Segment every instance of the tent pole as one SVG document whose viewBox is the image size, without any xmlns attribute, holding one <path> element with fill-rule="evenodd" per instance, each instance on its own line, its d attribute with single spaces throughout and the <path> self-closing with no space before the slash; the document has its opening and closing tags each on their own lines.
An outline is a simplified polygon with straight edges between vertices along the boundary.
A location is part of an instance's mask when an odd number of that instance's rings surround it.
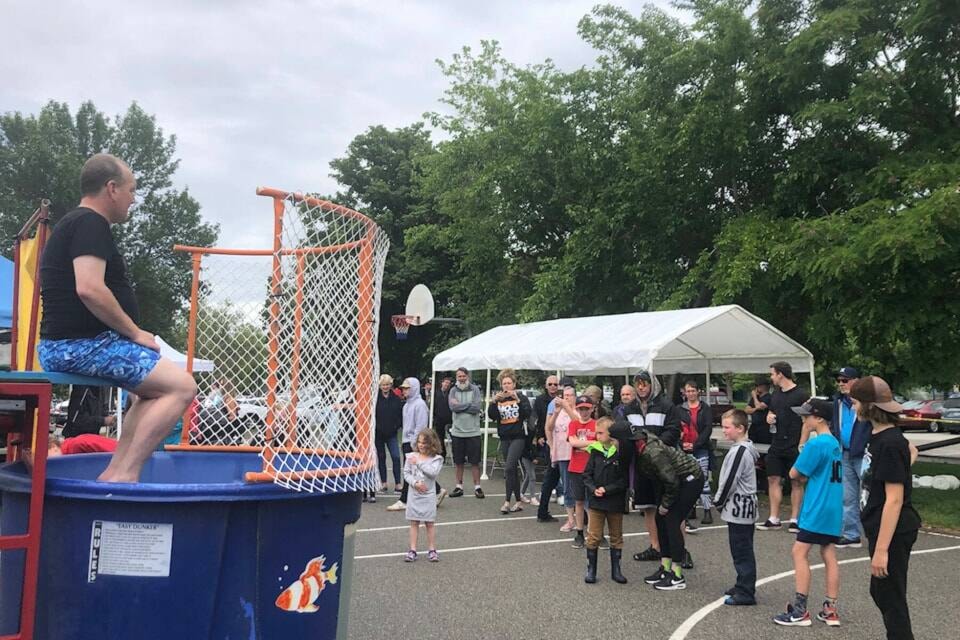
<svg viewBox="0 0 960 640">
<path fill-rule="evenodd" d="M 491 382 L 491 374 L 490 369 L 486 369 L 486 392 L 484 400 L 482 404 L 481 410 L 484 417 L 483 440 L 483 460 L 481 480 L 488 480 L 487 469 L 488 443 L 488 430 L 489 417 L 487 412 L 484 408 L 489 401 Z"/>
<path fill-rule="evenodd" d="M 122 434 L 123 403 L 122 402 L 122 389 L 118 387 L 115 389 L 117 398 L 116 401 L 116 425 L 117 439 L 119 439 Z"/>
<path fill-rule="evenodd" d="M 707 405 L 711 405 L 711 375 L 710 362 L 709 358 L 705 359 L 706 367 L 705 365 L 706 375 L 706 391 Z"/>
<path fill-rule="evenodd" d="M 816 396 L 816 385 L 814 367 L 814 359 L 810 357 L 809 364 L 810 369 L 809 371 L 811 391 L 811 396 Z"/>
<path fill-rule="evenodd" d="M 434 420 L 434 398 L 435 400 L 434 386 L 437 384 L 435 379 L 436 373 L 432 367 L 431 372 L 431 380 L 430 409 L 430 413 L 428 423 L 428 427 L 431 429 L 435 429 Z"/>
</svg>

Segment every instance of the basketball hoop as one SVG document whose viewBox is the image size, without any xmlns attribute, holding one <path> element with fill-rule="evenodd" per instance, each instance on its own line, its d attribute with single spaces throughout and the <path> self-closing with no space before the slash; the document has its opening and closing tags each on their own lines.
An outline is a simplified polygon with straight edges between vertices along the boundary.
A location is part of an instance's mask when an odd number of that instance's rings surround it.
<svg viewBox="0 0 960 640">
<path fill-rule="evenodd" d="M 397 340 L 400 341 L 407 339 L 410 326 L 416 323 L 419 317 L 410 315 L 393 315 L 391 318 L 391 323 L 395 330 Z"/>
</svg>

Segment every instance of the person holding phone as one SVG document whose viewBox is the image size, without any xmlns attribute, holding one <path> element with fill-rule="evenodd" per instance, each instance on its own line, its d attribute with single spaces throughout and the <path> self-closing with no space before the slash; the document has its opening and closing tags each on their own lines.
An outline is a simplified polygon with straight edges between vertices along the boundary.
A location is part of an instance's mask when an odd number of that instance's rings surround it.
<svg viewBox="0 0 960 640">
<path fill-rule="evenodd" d="M 488 418 L 496 423 L 498 435 L 500 439 L 500 452 L 505 462 L 505 478 L 506 492 L 505 501 L 500 510 L 501 514 L 514 513 L 522 510 L 521 493 L 518 466 L 526 445 L 528 433 L 528 420 L 531 413 L 530 403 L 516 392 L 517 376 L 513 369 L 503 369 L 498 376 L 501 389 L 488 405 Z M 512 498 L 514 503 L 510 504 Z"/>
</svg>

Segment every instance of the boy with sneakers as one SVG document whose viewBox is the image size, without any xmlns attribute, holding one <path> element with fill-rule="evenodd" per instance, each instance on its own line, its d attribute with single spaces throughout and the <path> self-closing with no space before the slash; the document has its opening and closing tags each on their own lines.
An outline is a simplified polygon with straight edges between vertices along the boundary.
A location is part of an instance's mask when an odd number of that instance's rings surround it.
<svg viewBox="0 0 960 640">
<path fill-rule="evenodd" d="M 668 445 L 655 435 L 625 421 L 615 422 L 609 433 L 625 446 L 628 441 L 633 441 L 636 450 L 635 457 L 636 471 L 652 482 L 654 491 L 660 498 L 655 520 L 660 542 L 661 565 L 655 573 L 645 578 L 645 582 L 660 590 L 681 590 L 686 588 L 686 582 L 682 572 L 682 565 L 686 552 L 681 528 L 687 515 L 700 495 L 704 480 L 702 469 L 696 459 L 673 446 Z"/>
<path fill-rule="evenodd" d="M 596 421 L 591 417 L 594 407 L 592 399 L 585 395 L 581 395 L 576 398 L 575 405 L 575 412 L 571 412 L 569 406 L 564 404 L 563 408 L 570 414 L 571 418 L 568 429 L 568 441 L 572 449 L 568 470 L 568 480 L 575 505 L 574 517 L 576 534 L 572 546 L 579 549 L 584 547 L 585 539 L 583 534 L 584 524 L 584 511 L 586 496 L 586 491 L 582 475 L 590 455 L 585 450 L 595 438 Z"/>
<path fill-rule="evenodd" d="M 732 444 L 723 461 L 718 484 L 719 491 L 714 501 L 722 520 L 728 523 L 728 535 L 730 550 L 737 576 L 736 585 L 726 592 L 725 605 L 756 605 L 755 590 L 757 571 L 754 550 L 754 531 L 758 511 L 756 465 L 759 454 L 747 436 L 749 422 L 745 411 L 734 409 L 724 413 L 721 422 L 723 434 Z"/>
<path fill-rule="evenodd" d="M 622 574 L 620 565 L 623 541 L 623 516 L 626 505 L 627 468 L 617 444 L 608 434 L 614 420 L 603 416 L 596 422 L 595 441 L 590 443 L 585 450 L 590 455 L 582 476 L 586 490 L 588 510 L 588 531 L 586 541 L 588 564 L 585 582 L 591 584 L 596 582 L 598 550 L 606 521 L 609 530 L 610 542 L 611 577 L 617 583 L 624 584 L 628 581 Z"/>
<path fill-rule="evenodd" d="M 817 618 L 830 626 L 840 626 L 837 603 L 840 578 L 835 546 L 842 531 L 843 508 L 842 459 L 840 444 L 831 433 L 832 405 L 828 400 L 812 398 L 799 407 L 794 407 L 793 411 L 802 417 L 804 431 L 810 436 L 789 473 L 791 480 L 807 482 L 799 520 L 799 529 L 793 551 L 796 591 L 794 604 L 787 604 L 787 611 L 772 618 L 776 624 L 787 626 L 811 626 L 811 619 L 807 607 L 811 576 L 808 553 L 812 545 L 819 544 L 825 567 L 826 598 Z"/>
</svg>

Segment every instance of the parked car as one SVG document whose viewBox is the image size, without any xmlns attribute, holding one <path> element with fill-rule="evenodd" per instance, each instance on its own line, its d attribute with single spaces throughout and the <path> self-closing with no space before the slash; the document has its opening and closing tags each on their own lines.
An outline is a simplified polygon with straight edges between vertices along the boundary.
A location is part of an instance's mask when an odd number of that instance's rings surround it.
<svg viewBox="0 0 960 640">
<path fill-rule="evenodd" d="M 709 402 L 712 412 L 712 419 L 714 424 L 720 424 L 722 416 L 725 412 L 736 408 L 725 391 L 711 391 Z M 707 403 L 708 401 L 705 394 L 701 394 L 701 403 Z"/>
<path fill-rule="evenodd" d="M 904 405 L 897 424 L 902 429 L 917 429 L 926 430 L 932 433 L 936 433 L 942 431 L 942 426 L 940 422 L 944 400 L 928 400 L 926 401 L 910 401 Z"/>
<path fill-rule="evenodd" d="M 947 400 L 943 404 L 942 413 L 941 417 L 943 430 L 952 433 L 960 433 L 960 398 L 952 398 Z"/>
</svg>

